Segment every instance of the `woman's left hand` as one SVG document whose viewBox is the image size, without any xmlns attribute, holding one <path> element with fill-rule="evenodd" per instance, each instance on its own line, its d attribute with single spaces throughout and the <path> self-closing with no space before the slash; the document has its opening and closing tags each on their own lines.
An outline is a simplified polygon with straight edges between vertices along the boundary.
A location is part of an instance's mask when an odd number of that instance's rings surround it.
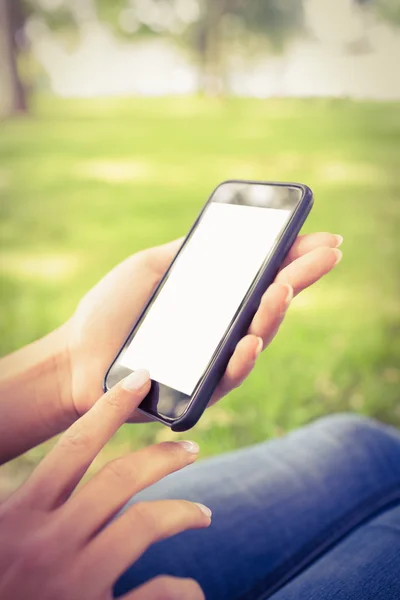
<svg viewBox="0 0 400 600">
<path fill-rule="evenodd" d="M 105 373 L 138 316 L 184 240 L 180 239 L 167 244 L 142 251 L 128 258 L 109 273 L 83 298 L 71 320 L 66 325 L 67 347 L 70 369 L 71 408 L 77 417 L 87 412 L 102 394 L 102 384 Z M 284 264 L 275 281 L 266 291 L 246 336 L 241 339 L 215 392 L 210 403 L 214 403 L 240 384 L 252 371 L 260 351 L 269 345 L 278 331 L 293 297 L 328 273 L 340 261 L 341 253 L 337 248 L 341 242 L 341 237 L 330 233 L 315 233 L 299 236 L 295 241 Z M 140 412 L 134 412 L 131 421 L 138 422 L 147 420 Z"/>
</svg>

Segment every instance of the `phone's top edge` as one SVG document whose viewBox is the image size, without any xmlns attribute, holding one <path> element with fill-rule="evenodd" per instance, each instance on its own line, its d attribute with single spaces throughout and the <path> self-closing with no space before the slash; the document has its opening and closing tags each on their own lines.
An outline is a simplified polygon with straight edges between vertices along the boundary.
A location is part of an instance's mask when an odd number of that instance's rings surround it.
<svg viewBox="0 0 400 600">
<path fill-rule="evenodd" d="M 287 181 L 260 180 L 256 180 L 250 179 L 252 180 L 242 179 L 228 179 L 222 181 L 216 186 L 217 188 L 224 184 L 229 183 L 243 183 L 256 184 L 269 185 L 290 186 L 299 187 L 311 189 L 307 185 L 299 182 Z"/>
<path fill-rule="evenodd" d="M 289 181 L 289 182 L 282 181 L 262 180 L 257 180 L 235 179 L 228 179 L 219 183 L 214 189 L 212 193 L 214 193 L 217 189 L 223 185 L 231 183 L 255 184 L 262 185 L 271 185 L 285 187 L 294 187 L 302 189 L 304 192 L 313 193 L 310 187 L 305 184 L 298 182 Z"/>
<path fill-rule="evenodd" d="M 283 187 L 291 187 L 296 188 L 301 190 L 303 194 L 302 198 L 307 200 L 309 203 L 313 204 L 314 196 L 313 192 L 311 188 L 305 184 L 297 182 L 270 181 L 262 180 L 229 179 L 228 179 L 219 183 L 213 190 L 209 198 L 209 202 L 212 199 L 215 193 L 221 186 L 225 184 L 236 183 L 248 184 L 267 185 L 271 185 Z"/>
</svg>

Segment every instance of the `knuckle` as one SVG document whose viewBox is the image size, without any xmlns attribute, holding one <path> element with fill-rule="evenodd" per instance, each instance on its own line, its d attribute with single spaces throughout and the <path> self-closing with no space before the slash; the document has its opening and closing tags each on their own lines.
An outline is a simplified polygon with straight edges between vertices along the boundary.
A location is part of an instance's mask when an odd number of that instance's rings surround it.
<svg viewBox="0 0 400 600">
<path fill-rule="evenodd" d="M 135 470 L 126 458 L 118 458 L 108 463 L 103 469 L 103 473 L 111 476 L 111 478 L 125 484 L 132 479 L 135 475 Z"/>
<path fill-rule="evenodd" d="M 173 532 L 183 531 L 189 528 L 196 528 L 204 523 L 204 516 L 198 507 L 192 502 L 184 500 L 165 500 L 156 502 L 148 501 L 139 502 L 128 509 L 124 516 L 129 522 L 129 526 L 132 530 L 139 529 L 145 537 L 148 543 L 152 543 L 167 536 L 173 535 Z"/>
<path fill-rule="evenodd" d="M 153 538 L 158 536 L 160 528 L 160 524 L 156 517 L 155 512 L 150 502 L 139 502 L 131 508 L 128 512 L 130 518 L 133 522 L 134 526 L 139 524 L 146 532 L 149 537 Z"/>
<path fill-rule="evenodd" d="M 93 441 L 91 437 L 85 429 L 81 426 L 73 426 L 66 431 L 60 438 L 58 443 L 61 447 L 65 447 L 69 450 L 84 451 L 92 447 Z"/>
</svg>

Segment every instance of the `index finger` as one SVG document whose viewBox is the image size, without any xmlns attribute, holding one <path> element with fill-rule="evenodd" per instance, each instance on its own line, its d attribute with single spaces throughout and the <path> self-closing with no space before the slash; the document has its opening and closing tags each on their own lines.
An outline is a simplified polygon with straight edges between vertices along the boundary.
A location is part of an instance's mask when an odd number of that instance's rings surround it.
<svg viewBox="0 0 400 600">
<path fill-rule="evenodd" d="M 150 380 L 149 373 L 144 370 L 136 370 L 100 398 L 88 412 L 78 420 L 62 435 L 54 448 L 40 464 L 36 469 L 31 477 L 21 490 L 30 505 L 47 510 L 57 507 L 67 499 L 101 449 L 138 406 L 150 389 Z"/>
<path fill-rule="evenodd" d="M 324 232 L 317 232 L 314 233 L 299 235 L 294 242 L 281 268 L 282 269 L 297 259 L 314 250 L 320 247 L 338 248 L 343 241 L 343 237 L 341 235 Z"/>
</svg>

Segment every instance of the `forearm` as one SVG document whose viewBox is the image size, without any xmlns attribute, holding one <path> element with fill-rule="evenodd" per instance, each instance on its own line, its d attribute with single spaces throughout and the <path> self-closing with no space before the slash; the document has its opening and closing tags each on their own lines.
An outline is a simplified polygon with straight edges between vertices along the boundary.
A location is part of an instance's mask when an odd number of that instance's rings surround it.
<svg viewBox="0 0 400 600">
<path fill-rule="evenodd" d="M 20 454 L 63 430 L 71 424 L 76 417 L 71 409 L 70 394 L 70 378 L 68 353 L 65 341 L 65 328 L 61 327 L 45 337 L 0 360 L 0 464 Z"/>
</svg>

